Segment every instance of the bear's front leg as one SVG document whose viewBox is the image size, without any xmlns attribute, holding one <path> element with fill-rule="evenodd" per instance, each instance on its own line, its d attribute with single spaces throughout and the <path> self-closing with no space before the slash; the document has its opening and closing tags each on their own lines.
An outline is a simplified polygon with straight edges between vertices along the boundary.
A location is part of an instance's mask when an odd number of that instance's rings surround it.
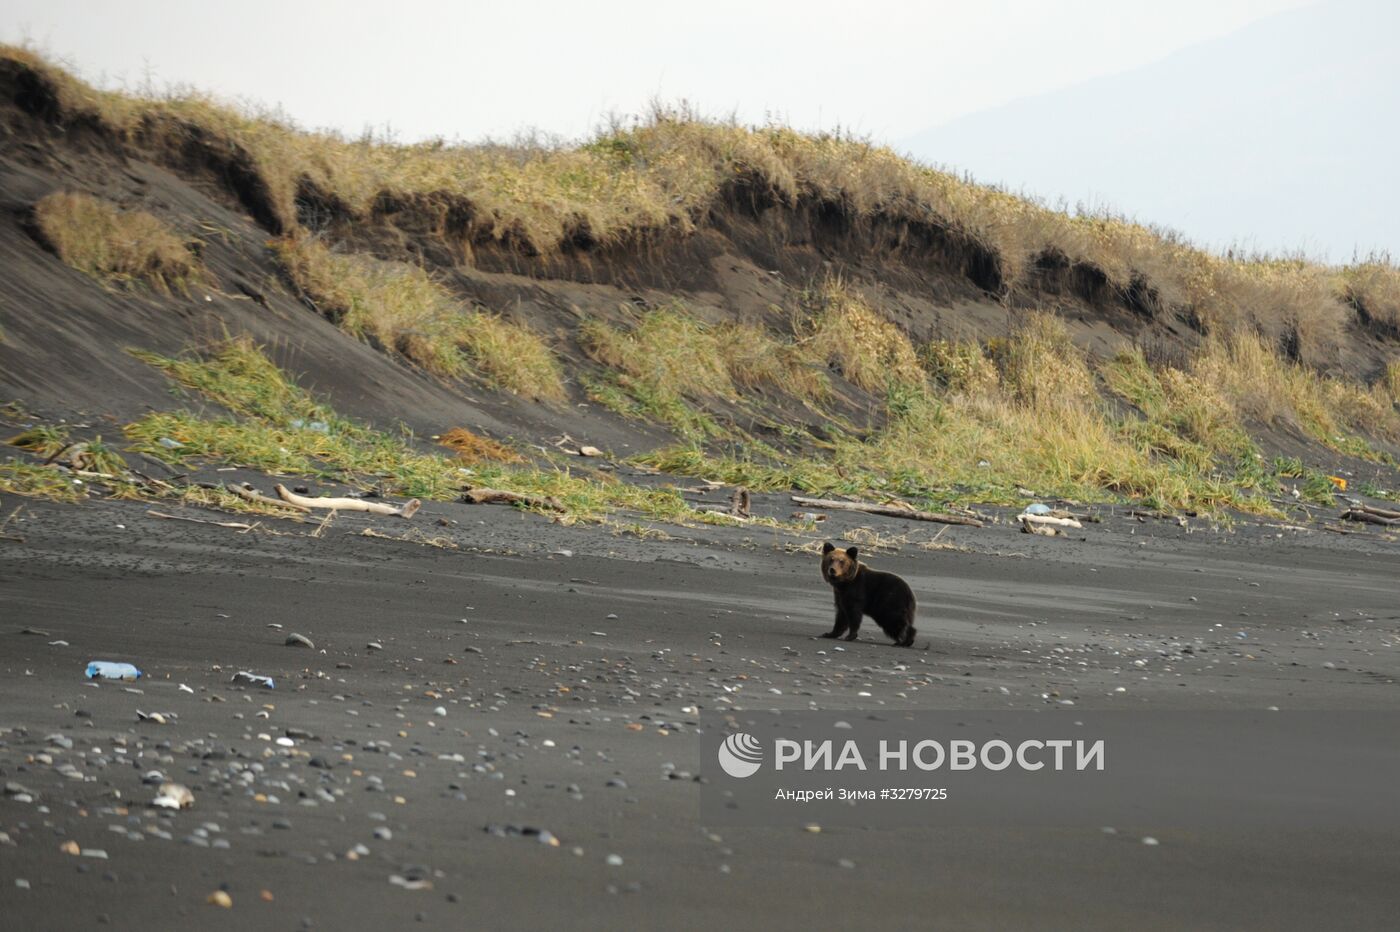
<svg viewBox="0 0 1400 932">
<path fill-rule="evenodd" d="M 843 634 L 847 634 L 847 640 L 853 639 L 860 620 L 860 613 L 851 611 L 842 601 L 839 593 L 836 602 L 836 616 L 833 630 L 822 637 L 832 639 L 840 638 Z"/>
</svg>

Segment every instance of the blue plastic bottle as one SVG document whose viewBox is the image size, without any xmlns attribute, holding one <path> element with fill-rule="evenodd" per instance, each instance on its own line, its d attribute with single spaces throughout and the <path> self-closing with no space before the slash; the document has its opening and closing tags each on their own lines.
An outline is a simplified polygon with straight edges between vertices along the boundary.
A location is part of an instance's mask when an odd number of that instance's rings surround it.
<svg viewBox="0 0 1400 932">
<path fill-rule="evenodd" d="M 94 661 L 88 664 L 86 671 L 87 677 L 91 679 L 100 678 L 133 681 L 138 679 L 143 675 L 141 670 L 131 664 L 105 661 Z"/>
</svg>

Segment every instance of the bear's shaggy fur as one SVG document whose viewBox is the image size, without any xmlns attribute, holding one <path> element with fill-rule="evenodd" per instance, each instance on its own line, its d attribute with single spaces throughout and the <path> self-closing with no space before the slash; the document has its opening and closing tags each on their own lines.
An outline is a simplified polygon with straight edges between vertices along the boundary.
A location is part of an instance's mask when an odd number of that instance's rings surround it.
<svg viewBox="0 0 1400 932">
<path fill-rule="evenodd" d="M 827 541 L 823 547 L 821 567 L 823 577 L 832 587 L 835 595 L 836 617 L 834 629 L 821 637 L 855 640 L 863 617 L 869 615 L 899 647 L 912 645 L 916 632 L 914 625 L 916 601 L 910 586 L 896 574 L 873 570 L 858 561 L 858 549 L 852 546 L 843 551 Z"/>
</svg>

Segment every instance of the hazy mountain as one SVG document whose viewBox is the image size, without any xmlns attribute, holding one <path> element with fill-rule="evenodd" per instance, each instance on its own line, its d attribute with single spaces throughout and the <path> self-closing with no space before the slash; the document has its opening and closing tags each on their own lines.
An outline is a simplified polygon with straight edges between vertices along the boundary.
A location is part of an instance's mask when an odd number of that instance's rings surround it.
<svg viewBox="0 0 1400 932">
<path fill-rule="evenodd" d="M 1203 43 L 1141 68 L 1019 101 L 942 125 L 904 140 L 901 147 L 921 159 L 972 172 L 974 176 L 1048 199 L 1106 205 L 1135 217 L 1179 229 L 1199 243 L 1220 247 L 1235 243 L 1272 251 L 1304 249 L 1316 256 L 1347 261 L 1355 250 L 1387 249 L 1400 255 L 1400 114 L 1400 5 L 1380 0 L 1335 0 L 1273 16 L 1221 39 Z"/>
</svg>

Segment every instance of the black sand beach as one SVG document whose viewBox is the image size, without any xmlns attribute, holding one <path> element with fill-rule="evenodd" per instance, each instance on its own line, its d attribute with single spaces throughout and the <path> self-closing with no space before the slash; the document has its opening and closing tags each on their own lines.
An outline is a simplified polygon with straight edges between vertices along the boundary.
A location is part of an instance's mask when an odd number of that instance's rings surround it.
<svg viewBox="0 0 1400 932">
<path fill-rule="evenodd" d="M 388 928 L 418 920 L 451 927 L 668 927 L 1249 928 L 1388 927 L 1400 902 L 1393 876 L 1400 839 L 1383 831 L 1180 831 L 1148 824 L 1083 829 L 713 830 L 698 821 L 698 709 L 1033 709 L 1069 700 L 1086 709 L 1393 708 L 1400 620 L 1394 596 L 1393 545 L 1313 531 L 1217 530 L 1111 516 L 1076 542 L 1025 537 L 1008 526 L 949 530 L 939 541 L 970 548 L 867 556 L 910 579 L 921 602 L 920 644 L 901 651 L 870 630 L 853 645 L 818 640 L 831 610 L 814 558 L 745 531 L 709 530 L 697 541 L 642 541 L 587 529 L 563 529 L 508 509 L 427 505 L 424 517 L 455 519 L 455 551 L 360 536 L 365 527 L 401 534 L 405 524 L 342 516 L 317 539 L 302 525 L 263 524 L 286 537 L 153 519 L 143 504 L 27 505 L 0 552 L 4 626 L 0 666 L 0 771 L 33 799 L 4 798 L 1 909 L 12 927 Z M 195 807 L 175 814 L 149 808 L 152 770 L 193 789 Z M 93 658 L 134 661 L 148 674 L 137 684 L 85 683 L 82 668 Z M 243 669 L 275 677 L 272 692 L 229 683 Z M 928 539 L 928 529 L 890 520 L 881 529 Z M 204 903 L 221 888 L 234 902 L 227 912 Z M 283 644 L 293 631 L 314 641 L 312 650 Z M 166 725 L 138 720 L 137 711 L 166 713 Z M 103 857 L 64 854 L 67 841 Z M 507 834 L 528 827 L 554 838 Z"/>
</svg>

